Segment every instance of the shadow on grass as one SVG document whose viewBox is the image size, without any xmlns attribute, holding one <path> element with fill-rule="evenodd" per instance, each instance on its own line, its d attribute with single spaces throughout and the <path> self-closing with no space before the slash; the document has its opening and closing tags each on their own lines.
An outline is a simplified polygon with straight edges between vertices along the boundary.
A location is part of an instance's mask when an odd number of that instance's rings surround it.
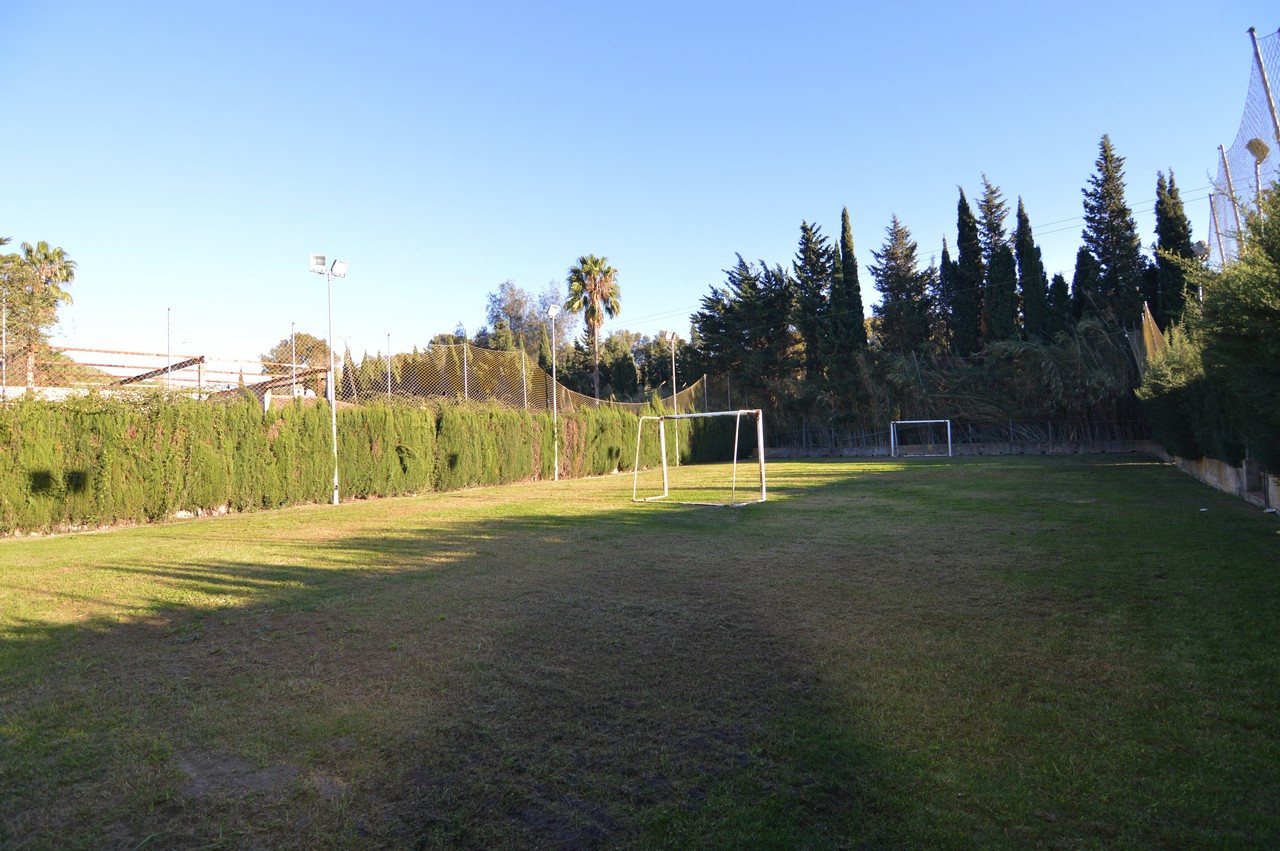
<svg viewBox="0 0 1280 851">
<path fill-rule="evenodd" d="M 893 467 L 871 487 L 861 474 L 885 462 L 796 464 L 771 491 L 787 498 L 734 511 L 612 502 L 589 511 L 566 505 L 569 487 L 450 495 L 439 500 L 350 506 L 333 513 L 263 515 L 119 534 L 155 542 L 154 556 L 113 555 L 62 568 L 153 587 L 115 621 L 19 624 L 0 645 L 0 845 L 86 847 L 195 846 L 778 847 L 1025 845 L 1274 845 L 1277 779 L 1275 526 L 1159 466 L 1073 459 L 965 459 L 970 477 Z M 235 542 L 247 533 L 264 539 L 237 558 Z M 178 557 L 198 537 L 211 555 Z"/>
<path fill-rule="evenodd" d="M 740 580 L 770 567 L 752 561 L 745 510 L 642 509 L 573 515 L 490 518 L 451 528 L 383 528 L 312 546 L 313 566 L 210 559 L 177 564 L 104 562 L 82 568 L 167 587 L 122 613 L 126 622 L 14 623 L 0 647 L 0 682 L 10 695 L 0 707 L 0 838 L 7 842 L 125 846 L 154 836 L 177 846 L 229 835 L 252 843 L 350 845 L 643 846 L 841 845 L 857 837 L 890 837 L 895 818 L 877 785 L 895 769 L 871 732 L 848 728 L 827 713 L 830 702 L 802 644 L 792 640 Z M 270 796 L 184 775 L 179 766 L 216 763 L 219 756 L 300 767 L 302 779 Z M 170 593 L 176 588 L 221 605 L 186 606 Z"/>
</svg>

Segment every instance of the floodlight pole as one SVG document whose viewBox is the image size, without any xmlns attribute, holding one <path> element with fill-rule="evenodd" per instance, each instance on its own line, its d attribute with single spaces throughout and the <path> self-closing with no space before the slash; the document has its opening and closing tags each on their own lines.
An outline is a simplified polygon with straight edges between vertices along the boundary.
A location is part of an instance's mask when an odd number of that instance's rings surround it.
<svg viewBox="0 0 1280 851">
<path fill-rule="evenodd" d="M 672 374 L 672 413 L 678 413 L 677 402 L 676 367 L 676 354 L 675 347 L 678 340 L 678 335 L 675 331 L 664 332 L 664 337 L 668 340 L 671 354 Z M 675 466 L 679 467 L 679 429 L 677 420 L 674 427 L 675 443 Z"/>
<path fill-rule="evenodd" d="M 336 422 L 336 373 L 334 363 L 334 358 L 332 316 L 332 268 L 328 267 L 326 271 L 328 302 L 328 325 L 329 369 L 328 392 L 331 411 L 331 431 L 333 454 L 333 479 L 332 504 L 339 505 L 339 481 Z"/>
<path fill-rule="evenodd" d="M 317 259 L 323 268 L 327 283 L 328 313 L 328 344 L 329 348 L 328 369 L 328 394 L 331 412 L 331 434 L 333 454 L 333 480 L 332 505 L 339 505 L 339 486 L 338 453 L 336 418 L 336 398 L 333 338 L 332 281 L 333 276 L 346 278 L 347 261 L 336 259 L 326 266 L 324 256 L 313 255 L 311 271 L 321 274 L 321 269 L 317 267 Z"/>
<path fill-rule="evenodd" d="M 0 401 L 7 401 L 7 294 L 0 293 Z"/>
<path fill-rule="evenodd" d="M 556 317 L 560 308 L 555 304 L 549 306 L 547 311 L 551 324 L 552 358 L 553 434 L 553 455 L 554 461 L 553 480 L 558 482 L 558 415 L 557 404 L 558 388 L 556 376 Z"/>
<path fill-rule="evenodd" d="M 166 307 L 166 365 L 165 380 L 166 390 L 171 390 L 171 373 L 172 367 L 171 344 L 171 307 Z"/>
<path fill-rule="evenodd" d="M 290 339 L 291 345 L 291 397 L 297 398 L 296 385 L 296 323 L 291 321 L 291 335 Z"/>
</svg>

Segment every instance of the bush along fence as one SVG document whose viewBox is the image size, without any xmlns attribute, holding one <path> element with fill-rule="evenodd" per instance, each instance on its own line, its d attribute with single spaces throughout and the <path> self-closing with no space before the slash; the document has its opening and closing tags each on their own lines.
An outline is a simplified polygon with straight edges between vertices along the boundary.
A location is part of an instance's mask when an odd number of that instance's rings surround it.
<svg viewBox="0 0 1280 851">
<path fill-rule="evenodd" d="M 328 501 L 331 495 L 333 467 L 329 409 L 324 402 L 296 402 L 267 411 L 252 397 L 221 405 L 162 395 L 144 395 L 131 399 L 90 395 L 59 402 L 28 399 L 0 407 L 0 534 L 55 531 L 162 520 L 182 515 L 252 510 Z M 401 406 L 381 404 L 338 410 L 339 473 L 342 499 L 400 495 L 553 478 L 553 415 L 486 405 Z M 560 476 L 565 478 L 599 475 L 634 467 L 637 414 L 606 407 L 582 408 L 559 416 Z M 687 461 L 729 459 L 733 430 L 695 420 L 682 422 L 681 458 Z M 656 434 L 647 428 L 640 454 L 643 467 L 660 463 Z"/>
</svg>

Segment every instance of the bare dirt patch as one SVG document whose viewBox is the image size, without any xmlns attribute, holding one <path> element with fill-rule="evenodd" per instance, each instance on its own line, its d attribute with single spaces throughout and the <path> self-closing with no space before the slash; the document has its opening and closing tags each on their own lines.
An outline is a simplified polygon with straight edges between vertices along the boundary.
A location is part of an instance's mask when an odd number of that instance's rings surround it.
<svg viewBox="0 0 1280 851">
<path fill-rule="evenodd" d="M 281 799 L 292 790 L 300 772 L 296 766 L 283 764 L 259 768 L 251 761 L 242 757 L 207 751 L 186 751 L 174 755 L 174 765 L 188 778 L 179 790 L 182 795 L 189 798 L 234 797 L 255 794 Z"/>
</svg>

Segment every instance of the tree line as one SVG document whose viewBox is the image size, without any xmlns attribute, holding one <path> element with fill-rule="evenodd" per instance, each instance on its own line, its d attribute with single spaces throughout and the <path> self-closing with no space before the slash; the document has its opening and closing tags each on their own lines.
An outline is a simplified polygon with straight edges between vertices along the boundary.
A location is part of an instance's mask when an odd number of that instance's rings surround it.
<svg viewBox="0 0 1280 851">
<path fill-rule="evenodd" d="M 942 241 L 940 262 L 921 263 L 919 246 L 905 223 L 893 215 L 867 269 L 881 298 L 868 317 L 862 302 L 848 210 L 842 212 L 839 239 L 828 238 L 817 224 L 802 221 L 796 253 L 788 265 L 737 258 L 722 284 L 713 286 L 692 318 L 694 348 L 706 372 L 730 376 L 743 394 L 780 412 L 871 428 L 897 416 L 996 417 L 1136 417 L 1132 393 L 1137 371 L 1122 335 L 1138 325 L 1143 303 L 1149 304 L 1163 326 L 1181 319 L 1187 302 L 1187 268 L 1195 262 L 1190 228 L 1173 174 L 1157 173 L 1156 236 L 1152 260 L 1147 260 L 1125 192 L 1123 161 L 1106 135 L 1101 138 L 1095 172 L 1083 190 L 1084 226 L 1071 285 L 1060 275 L 1048 278 L 1027 209 L 1019 197 L 1009 233 L 1010 206 L 1002 190 L 984 175 L 975 210 L 961 187 L 957 201 L 955 245 Z"/>
</svg>

